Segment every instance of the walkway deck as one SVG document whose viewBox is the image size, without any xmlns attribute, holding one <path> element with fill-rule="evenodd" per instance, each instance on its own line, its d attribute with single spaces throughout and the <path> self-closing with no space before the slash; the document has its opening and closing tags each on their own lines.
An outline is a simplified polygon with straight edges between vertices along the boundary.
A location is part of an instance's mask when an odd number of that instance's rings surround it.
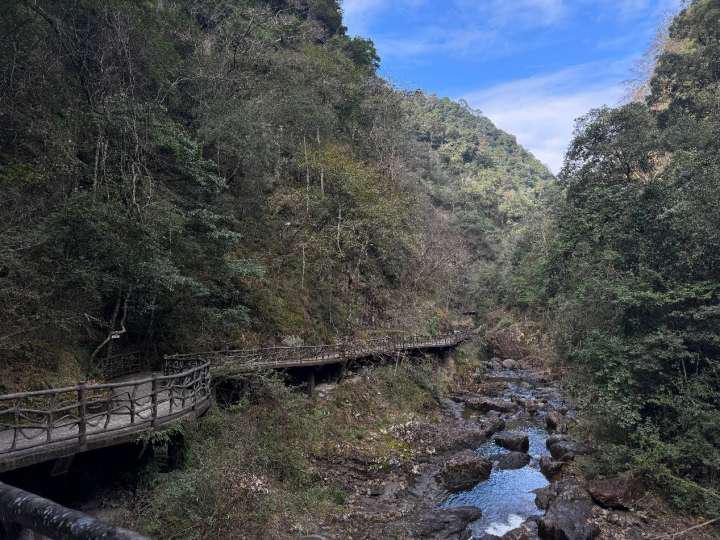
<svg viewBox="0 0 720 540">
<path fill-rule="evenodd" d="M 77 386 L 0 396 L 0 472 L 6 471 L 95 449 L 122 444 L 135 440 L 142 433 L 160 429 L 173 422 L 190 417 L 197 417 L 208 409 L 212 401 L 211 371 L 232 370 L 243 372 L 346 363 L 360 358 L 396 354 L 403 351 L 441 349 L 454 347 L 471 337 L 472 332 L 455 332 L 433 337 L 423 336 L 395 337 L 307 347 L 279 347 L 250 350 L 231 350 L 168 356 L 165 360 L 164 374 L 135 375 L 125 381 L 94 385 L 81 384 Z"/>
</svg>

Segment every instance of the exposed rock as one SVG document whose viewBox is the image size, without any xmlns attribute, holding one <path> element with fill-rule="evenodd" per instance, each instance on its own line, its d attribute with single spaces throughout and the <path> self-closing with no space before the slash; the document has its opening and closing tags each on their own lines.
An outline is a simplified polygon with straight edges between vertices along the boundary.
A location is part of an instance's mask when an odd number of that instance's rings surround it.
<svg viewBox="0 0 720 540">
<path fill-rule="evenodd" d="M 543 406 L 543 404 L 533 399 L 526 399 L 518 398 L 514 400 L 519 406 L 526 410 L 529 414 L 533 415 L 537 413 Z"/>
<path fill-rule="evenodd" d="M 497 467 L 500 469 L 519 469 L 529 464 L 531 459 L 528 453 L 521 452 L 512 452 L 502 455 L 498 460 Z"/>
<path fill-rule="evenodd" d="M 337 384 L 325 383 L 327 384 L 320 384 L 315 387 L 315 393 L 319 399 L 325 399 L 337 388 Z"/>
<path fill-rule="evenodd" d="M 505 428 L 505 422 L 500 417 L 484 419 L 482 422 L 474 423 L 469 422 L 464 429 L 454 432 L 443 441 L 439 441 L 438 448 L 448 450 L 462 450 L 470 448 L 474 449 L 487 442 L 493 434 Z"/>
<path fill-rule="evenodd" d="M 568 441 L 572 439 L 566 434 L 553 434 L 548 436 L 546 440 L 546 446 L 548 449 L 555 444 L 561 441 Z"/>
<path fill-rule="evenodd" d="M 490 411 L 496 411 L 506 413 L 514 412 L 518 408 L 516 404 L 509 400 L 482 398 L 479 397 L 475 398 L 470 398 L 464 402 L 467 408 L 478 411 L 482 413 L 486 413 Z"/>
<path fill-rule="evenodd" d="M 447 539 L 459 539 L 467 527 L 469 523 L 480 519 L 482 513 L 478 508 L 467 506 L 462 507 L 443 509 L 432 509 L 421 516 L 415 528 L 415 537 L 420 538 Z"/>
<path fill-rule="evenodd" d="M 537 501 L 538 506 L 547 508 L 546 514 L 539 519 L 539 536 L 544 540 L 591 540 L 597 537 L 600 532 L 598 526 L 591 521 L 593 505 L 592 499 L 585 489 L 574 480 L 563 480 L 552 484 L 547 488 L 537 491 Z"/>
<path fill-rule="evenodd" d="M 630 477 L 616 477 L 607 479 L 599 479 L 588 482 L 587 488 L 594 501 L 605 508 L 625 510 L 629 509 L 637 494 L 638 486 Z"/>
<path fill-rule="evenodd" d="M 562 469 L 565 464 L 565 462 L 553 460 L 551 456 L 543 456 L 540 460 L 540 469 L 543 475 L 550 481 L 555 480 L 559 477 L 562 472 Z"/>
<path fill-rule="evenodd" d="M 548 447 L 553 458 L 557 460 L 566 461 L 573 460 L 576 456 L 589 454 L 593 451 L 588 445 L 567 438 L 557 439 L 551 441 L 552 437 L 548 439 Z"/>
<path fill-rule="evenodd" d="M 505 421 L 501 417 L 497 416 L 492 417 L 488 418 L 481 423 L 482 428 L 486 433 L 488 438 L 494 434 L 505 429 L 506 425 Z"/>
<path fill-rule="evenodd" d="M 534 518 L 530 518 L 524 522 L 521 526 L 506 533 L 500 538 L 503 540 L 539 540 L 539 534 L 538 536 L 539 527 L 538 520 Z"/>
<path fill-rule="evenodd" d="M 458 432 L 454 434 L 444 442 L 443 441 L 442 448 L 449 450 L 460 450 L 472 448 L 473 449 L 478 447 L 487 441 L 490 435 L 482 426 L 473 426 Z"/>
<path fill-rule="evenodd" d="M 478 483 L 487 479 L 490 475 L 492 467 L 492 463 L 471 450 L 466 450 L 451 457 L 444 465 L 437 477 L 443 484 L 446 489 L 451 492 L 457 492 L 471 489 Z"/>
<path fill-rule="evenodd" d="M 516 369 L 518 366 L 518 362 L 513 359 L 506 359 L 502 361 L 502 367 L 509 370 Z"/>
<path fill-rule="evenodd" d="M 528 452 L 529 448 L 529 439 L 527 434 L 516 432 L 503 431 L 494 435 L 495 443 L 509 450 L 521 452 Z"/>
<path fill-rule="evenodd" d="M 563 415 L 556 411 L 550 411 L 546 418 L 546 427 L 549 432 L 557 431 L 564 434 L 567 430 L 567 424 L 566 420 Z"/>
</svg>

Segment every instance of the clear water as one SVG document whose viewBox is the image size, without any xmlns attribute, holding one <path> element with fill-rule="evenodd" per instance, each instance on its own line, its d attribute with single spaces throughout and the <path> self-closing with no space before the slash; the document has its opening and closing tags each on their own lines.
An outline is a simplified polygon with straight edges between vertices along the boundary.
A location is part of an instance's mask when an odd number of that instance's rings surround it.
<svg viewBox="0 0 720 540">
<path fill-rule="evenodd" d="M 538 459 L 542 456 L 548 454 L 545 444 L 548 435 L 545 430 L 535 426 L 512 426 L 513 430 L 527 433 L 530 441 L 529 453 L 533 459 L 528 466 L 514 470 L 501 470 L 494 467 L 488 480 L 481 483 L 471 490 L 453 495 L 446 500 L 442 507 L 473 506 L 480 508 L 483 513 L 483 517 L 472 525 L 474 536 L 481 536 L 484 532 L 500 536 L 521 525 L 524 520 L 532 516 L 542 515 L 542 511 L 536 505 L 533 490 L 547 486 L 549 481 L 539 472 Z M 509 452 L 489 441 L 476 450 L 481 455 L 492 459 Z"/>
</svg>

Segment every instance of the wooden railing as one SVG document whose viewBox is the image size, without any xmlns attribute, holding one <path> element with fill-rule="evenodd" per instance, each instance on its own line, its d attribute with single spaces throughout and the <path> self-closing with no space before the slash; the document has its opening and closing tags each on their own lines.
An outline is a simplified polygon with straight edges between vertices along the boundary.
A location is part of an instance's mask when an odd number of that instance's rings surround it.
<svg viewBox="0 0 720 540">
<path fill-rule="evenodd" d="M 104 384 L 80 384 L 63 388 L 0 395 L 0 472 L 76 453 L 130 441 L 142 432 L 155 429 L 166 423 L 191 414 L 198 415 L 209 407 L 211 401 L 210 370 L 226 367 L 241 371 L 324 365 L 378 355 L 388 355 L 402 351 L 452 347 L 470 338 L 473 332 L 455 332 L 437 336 L 396 336 L 326 345 L 219 351 L 165 356 L 163 374 Z M 135 357 L 126 355 L 113 365 L 123 372 L 139 362 Z"/>
<path fill-rule="evenodd" d="M 141 432 L 202 408 L 207 408 L 211 395 L 209 364 L 202 364 L 180 372 L 152 376 L 125 382 L 89 385 L 84 384 L 63 388 L 20 393 L 0 396 L 0 471 L 7 469 L 13 456 L 39 452 L 41 447 L 83 450 L 90 446 L 107 446 L 115 437 L 131 432 Z"/>
<path fill-rule="evenodd" d="M 328 363 L 338 363 L 359 358 L 417 349 L 452 347 L 468 339 L 473 335 L 472 331 L 456 331 L 451 333 L 434 336 L 419 335 L 405 336 L 393 336 L 373 339 L 352 341 L 328 345 L 285 347 L 275 347 L 256 349 L 224 350 L 207 352 L 170 355 L 165 357 L 165 365 L 177 369 L 188 363 L 208 362 L 213 366 L 229 366 L 246 371 L 287 367 L 298 367 Z"/>
</svg>

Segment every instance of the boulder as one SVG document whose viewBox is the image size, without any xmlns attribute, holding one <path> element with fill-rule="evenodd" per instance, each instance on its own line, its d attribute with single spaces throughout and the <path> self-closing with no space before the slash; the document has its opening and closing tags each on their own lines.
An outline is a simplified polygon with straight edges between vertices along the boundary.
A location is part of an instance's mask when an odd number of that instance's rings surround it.
<svg viewBox="0 0 720 540">
<path fill-rule="evenodd" d="M 440 441 L 442 442 L 441 446 L 448 450 L 456 450 L 473 449 L 477 448 L 487 441 L 489 436 L 486 430 L 481 426 L 470 426 L 468 428 L 453 434 L 445 441 Z"/>
<path fill-rule="evenodd" d="M 551 456 L 543 456 L 540 460 L 540 469 L 543 475 L 549 480 L 555 480 L 561 475 L 563 466 L 565 465 L 565 462 L 553 460 Z"/>
<path fill-rule="evenodd" d="M 511 451 L 528 452 L 529 448 L 529 439 L 527 434 L 515 432 L 502 431 L 504 432 L 496 433 L 494 437 L 495 443 Z"/>
<path fill-rule="evenodd" d="M 518 366 L 518 362 L 513 359 L 506 359 L 502 361 L 502 367 L 505 369 L 512 370 L 517 368 Z"/>
<path fill-rule="evenodd" d="M 592 522 L 593 501 L 587 491 L 574 480 L 568 480 L 554 483 L 544 490 L 539 490 L 543 495 L 538 494 L 538 505 L 546 506 L 547 511 L 539 520 L 538 532 L 541 539 L 546 540 L 592 540 L 598 537 L 600 533 L 598 526 Z"/>
<path fill-rule="evenodd" d="M 476 448 L 488 441 L 493 434 L 505 428 L 505 422 L 500 417 L 486 419 L 478 423 L 468 423 L 465 429 L 459 432 L 454 434 L 442 443 L 440 447 L 450 450 L 461 450 L 471 448 Z"/>
<path fill-rule="evenodd" d="M 465 406 L 470 409 L 478 411 L 482 413 L 487 413 L 490 411 L 497 411 L 503 413 L 510 413 L 516 411 L 517 405 L 510 400 L 494 399 L 476 397 L 474 398 L 470 398 L 465 401 Z"/>
<path fill-rule="evenodd" d="M 600 506 L 611 509 L 628 510 L 632 505 L 632 501 L 636 498 L 638 489 L 637 483 L 627 476 L 593 480 L 587 483 L 587 488 L 593 500 Z"/>
<path fill-rule="evenodd" d="M 532 399 L 524 399 L 518 398 L 514 401 L 521 407 L 527 411 L 530 415 L 534 415 L 543 407 L 542 403 L 536 400 Z"/>
<path fill-rule="evenodd" d="M 494 416 L 491 416 L 483 421 L 480 425 L 487 435 L 488 438 L 494 434 L 505 429 L 506 425 L 505 421 L 498 415 Z"/>
<path fill-rule="evenodd" d="M 436 508 L 428 511 L 423 514 L 414 528 L 416 534 L 412 537 L 419 538 L 446 539 L 456 539 L 461 538 L 468 525 L 472 522 L 481 518 L 482 514 L 479 508 L 468 506 L 463 507 L 449 508 L 445 509 L 441 508 Z"/>
<path fill-rule="evenodd" d="M 438 474 L 438 479 L 448 491 L 453 492 L 465 491 L 471 489 L 478 483 L 487 479 L 490 475 L 492 467 L 492 463 L 488 460 L 480 456 L 475 452 L 470 450 L 466 450 L 455 455 L 446 461 L 442 469 Z"/>
<path fill-rule="evenodd" d="M 546 417 L 546 426 L 548 431 L 551 432 L 557 431 L 564 434 L 567 430 L 567 425 L 565 417 L 557 411 L 550 411 Z"/>
<path fill-rule="evenodd" d="M 529 454 L 522 452 L 514 452 L 516 451 L 500 456 L 497 463 L 497 467 L 500 469 L 519 469 L 526 466 L 530 463 L 530 458 Z"/>
<path fill-rule="evenodd" d="M 539 540 L 539 526 L 537 518 L 530 518 L 524 522 L 521 526 L 506 533 L 500 538 L 503 540 Z"/>
<path fill-rule="evenodd" d="M 579 455 L 589 455 L 592 451 L 591 447 L 583 443 L 566 438 L 550 441 L 549 437 L 548 442 L 548 447 L 552 456 L 555 460 L 566 461 L 572 460 Z"/>
</svg>

